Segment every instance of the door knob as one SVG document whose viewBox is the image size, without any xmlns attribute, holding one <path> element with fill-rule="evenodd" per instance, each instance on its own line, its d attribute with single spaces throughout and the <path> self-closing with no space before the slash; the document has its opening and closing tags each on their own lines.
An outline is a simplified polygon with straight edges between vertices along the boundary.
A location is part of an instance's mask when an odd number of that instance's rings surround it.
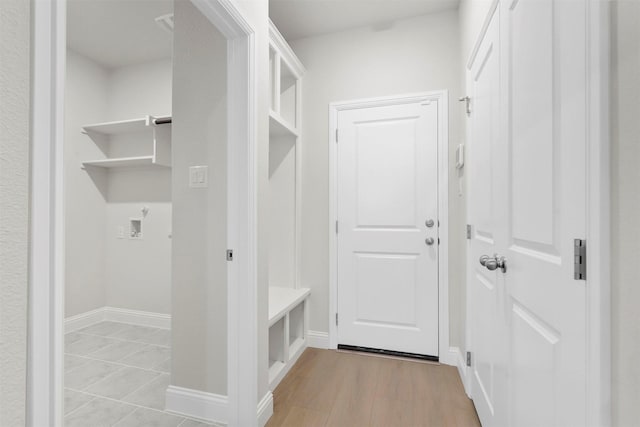
<svg viewBox="0 0 640 427">
<path fill-rule="evenodd" d="M 425 225 L 429 228 L 433 227 L 435 224 L 434 220 L 432 219 L 430 219 L 425 222 Z"/>
<path fill-rule="evenodd" d="M 425 241 L 426 244 L 430 246 L 434 244 L 435 240 L 431 237 L 428 237 Z"/>
<path fill-rule="evenodd" d="M 499 256 L 495 253 L 493 257 L 486 255 L 482 255 L 479 260 L 480 264 L 488 269 L 488 270 L 493 271 L 500 268 L 503 273 L 507 272 L 506 258 L 503 256 Z"/>
</svg>

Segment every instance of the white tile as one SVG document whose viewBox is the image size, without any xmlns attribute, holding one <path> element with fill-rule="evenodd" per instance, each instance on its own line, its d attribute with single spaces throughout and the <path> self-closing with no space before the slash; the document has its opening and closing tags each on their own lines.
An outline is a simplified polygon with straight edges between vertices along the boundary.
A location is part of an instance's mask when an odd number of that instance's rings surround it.
<svg viewBox="0 0 640 427">
<path fill-rule="evenodd" d="M 158 371 L 166 373 L 170 373 L 171 365 L 171 358 L 169 358 L 154 367 L 153 366 L 152 370 Z"/>
<path fill-rule="evenodd" d="M 107 346 L 115 342 L 116 341 L 103 337 L 99 336 L 82 334 L 82 338 L 70 344 L 65 346 L 65 353 L 77 355 L 87 355 L 98 350 Z"/>
<path fill-rule="evenodd" d="M 171 331 L 169 330 L 160 329 L 148 336 L 141 338 L 140 341 L 145 343 L 163 346 L 170 346 L 171 336 Z"/>
<path fill-rule="evenodd" d="M 148 409 L 138 408 L 136 411 L 119 422 L 116 426 L 119 427 L 178 427 L 184 420 L 184 418 L 166 413 Z"/>
<path fill-rule="evenodd" d="M 107 377 L 122 368 L 121 366 L 101 361 L 90 360 L 84 364 L 76 368 L 65 373 L 65 387 L 77 390 L 84 390 L 89 386 Z"/>
<path fill-rule="evenodd" d="M 107 321 L 101 322 L 79 330 L 78 332 L 88 334 L 104 336 L 108 336 L 119 332 L 128 327 L 129 325 L 122 323 Z"/>
<path fill-rule="evenodd" d="M 139 341 L 144 338 L 149 336 L 159 330 L 159 328 L 155 328 L 143 326 L 131 325 L 127 325 L 127 327 L 115 333 L 110 335 L 110 337 L 115 338 L 133 341 Z"/>
<path fill-rule="evenodd" d="M 121 363 L 145 369 L 151 369 L 169 358 L 171 355 L 169 348 L 165 347 L 149 345 L 142 350 L 127 357 L 121 360 Z"/>
<path fill-rule="evenodd" d="M 160 410 L 165 410 L 166 391 L 170 383 L 170 376 L 165 374 L 127 396 L 123 400 L 126 402 L 145 407 Z"/>
<path fill-rule="evenodd" d="M 160 374 L 151 371 L 128 367 L 125 367 L 116 373 L 94 384 L 86 389 L 87 392 L 98 395 L 114 399 L 121 399 L 146 384 L 150 382 L 160 375 Z"/>
<path fill-rule="evenodd" d="M 65 389 L 64 400 L 64 411 L 65 415 L 77 409 L 91 401 L 94 397 L 87 394 L 67 389 Z"/>
<path fill-rule="evenodd" d="M 65 357 L 64 363 L 65 373 L 82 365 L 88 362 L 90 360 L 88 359 L 83 357 L 66 354 L 65 355 L 64 359 Z"/>
<path fill-rule="evenodd" d="M 125 417 L 133 412 L 137 408 L 122 403 L 100 398 L 95 398 L 87 404 L 65 417 L 65 427 L 95 427 L 112 426 Z"/>
<path fill-rule="evenodd" d="M 128 341 L 115 341 L 114 343 L 97 351 L 90 354 L 91 358 L 115 362 L 119 361 L 130 355 L 134 354 L 146 348 L 147 344 Z"/>
</svg>

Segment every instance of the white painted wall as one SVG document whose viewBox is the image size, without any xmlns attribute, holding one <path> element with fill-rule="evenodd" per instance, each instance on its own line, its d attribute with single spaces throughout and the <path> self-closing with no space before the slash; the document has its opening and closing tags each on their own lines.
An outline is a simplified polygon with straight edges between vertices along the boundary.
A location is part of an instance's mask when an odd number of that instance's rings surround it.
<svg viewBox="0 0 640 427">
<path fill-rule="evenodd" d="M 450 108 L 449 191 L 450 227 L 450 339 L 452 345 L 459 345 L 462 338 L 462 326 L 460 319 L 465 308 L 460 303 L 465 281 L 464 199 L 458 195 L 458 177 L 455 168 L 455 148 L 460 140 L 460 106 L 456 100 L 460 93 L 460 50 L 457 10 L 444 12 L 398 21 L 386 29 L 363 28 L 321 36 L 291 41 L 291 46 L 307 70 L 303 80 L 303 101 L 302 228 L 302 286 L 312 288 L 310 300 L 310 330 L 327 332 L 329 327 L 329 313 L 328 204 L 329 199 L 328 138 L 328 103 L 335 101 L 444 89 L 449 90 Z"/>
<path fill-rule="evenodd" d="M 22 0 L 2 0 L 0 4 L 0 208 L 0 367 L 0 426 L 19 426 L 25 424 L 26 404 L 27 323 L 28 250 L 29 232 L 29 179 L 30 51 L 30 34 L 31 26 L 30 3 Z"/>
<path fill-rule="evenodd" d="M 108 184 L 104 238 L 106 246 L 105 255 L 105 302 L 107 306 L 158 313 L 171 314 L 171 229 L 172 206 L 171 201 L 171 169 L 111 169 L 108 173 Z M 151 62 L 116 68 L 109 73 L 108 120 L 120 120 L 153 115 L 158 116 L 171 115 L 172 89 L 172 59 Z M 118 239 L 117 234 L 118 226 L 128 231 L 130 218 L 141 218 L 143 206 L 149 207 L 149 213 L 143 220 L 143 240 Z M 136 141 L 125 141 L 122 147 L 115 144 L 111 147 L 113 156 L 116 146 L 121 155 L 133 155 L 141 145 Z M 151 146 L 151 139 L 144 139 L 148 150 Z"/>
<path fill-rule="evenodd" d="M 623 427 L 637 425 L 640 418 L 640 347 L 640 262 L 640 224 L 638 220 L 640 209 L 640 194 L 637 187 L 640 182 L 640 143 L 639 139 L 640 131 L 640 102 L 640 6 L 640 2 L 629 0 L 618 0 L 612 3 L 612 91 L 611 95 L 612 161 L 611 167 L 612 175 L 612 252 L 611 256 L 612 286 L 612 405 L 613 425 Z"/>
<path fill-rule="evenodd" d="M 65 190 L 65 272 L 66 276 L 65 289 L 65 309 L 67 317 L 93 310 L 104 306 L 106 302 L 105 285 L 105 257 L 106 198 L 108 189 L 107 171 L 102 170 L 85 171 L 81 167 L 81 161 L 103 157 L 101 150 L 88 136 L 81 133 L 81 127 L 87 124 L 105 121 L 108 108 L 109 72 L 92 61 L 68 49 L 67 54 L 67 70 L 65 92 L 65 130 L 64 134 Z"/>
<path fill-rule="evenodd" d="M 135 139 L 100 147 L 80 131 L 83 125 L 100 122 L 135 118 L 147 115 L 171 115 L 171 59 L 107 70 L 85 57 L 69 50 L 67 64 L 65 128 L 66 288 L 66 317 L 72 316 L 105 306 L 170 314 L 171 273 L 170 268 L 171 244 L 171 173 L 169 169 L 112 169 L 108 171 L 95 168 L 84 170 L 80 167 L 83 160 L 103 157 L 103 149 L 114 155 L 140 154 L 143 143 L 150 151 L 151 144 L 150 133 L 144 137 L 149 139 L 141 143 Z M 145 205 L 151 209 L 144 221 L 145 234 L 142 240 L 118 239 L 117 227 L 129 228 L 129 219 L 143 216 L 141 210 Z"/>
<path fill-rule="evenodd" d="M 173 247 L 172 266 L 173 272 L 172 311 L 172 385 L 227 395 L 227 281 L 225 252 L 227 248 L 226 189 L 226 40 L 208 20 L 188 1 L 177 1 L 175 5 L 173 109 L 172 149 L 173 163 Z M 188 181 L 190 166 L 209 166 L 209 188 L 189 188 Z"/>
</svg>

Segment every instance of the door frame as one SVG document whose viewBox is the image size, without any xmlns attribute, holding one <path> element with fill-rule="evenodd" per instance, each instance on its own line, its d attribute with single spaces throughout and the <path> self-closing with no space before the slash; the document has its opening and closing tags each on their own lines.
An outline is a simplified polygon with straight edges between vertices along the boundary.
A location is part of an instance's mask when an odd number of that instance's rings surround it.
<svg viewBox="0 0 640 427">
<path fill-rule="evenodd" d="M 440 237 L 438 268 L 438 350 L 440 363 L 456 366 L 458 361 L 458 350 L 449 348 L 449 252 L 449 225 L 448 208 L 449 170 L 448 161 L 449 157 L 448 116 L 448 90 L 433 91 L 335 102 L 329 104 L 329 227 L 329 348 L 336 349 L 338 344 L 337 326 L 335 322 L 338 304 L 337 233 L 336 234 L 338 184 L 337 155 L 337 142 L 336 138 L 339 112 L 356 109 L 409 104 L 435 100 L 438 104 L 438 197 L 439 239 Z"/>
<path fill-rule="evenodd" d="M 66 0 L 37 0 L 32 6 L 31 162 L 29 296 L 28 307 L 27 426 L 44 426 L 63 426 L 64 318 L 64 171 L 63 166 L 65 65 L 66 55 Z M 227 39 L 228 105 L 228 169 L 228 244 L 235 252 L 234 263 L 228 263 L 227 339 L 228 425 L 258 425 L 258 411 L 257 234 L 257 86 L 255 42 L 254 30 L 232 0 L 190 0 Z"/>
<path fill-rule="evenodd" d="M 587 73 L 586 186 L 586 232 L 587 248 L 586 313 L 587 317 L 586 332 L 586 418 L 591 426 L 611 426 L 611 326 L 610 231 L 611 227 L 610 210 L 610 54 L 610 3 L 597 0 L 586 0 Z M 493 0 L 466 64 L 465 74 L 469 72 L 492 17 L 501 0 Z M 466 316 L 466 344 L 472 342 L 469 316 L 472 302 L 467 297 Z M 467 394 L 471 397 L 471 369 L 465 368 L 463 381 Z M 469 280 L 467 280 L 467 294 L 469 290 Z"/>
</svg>

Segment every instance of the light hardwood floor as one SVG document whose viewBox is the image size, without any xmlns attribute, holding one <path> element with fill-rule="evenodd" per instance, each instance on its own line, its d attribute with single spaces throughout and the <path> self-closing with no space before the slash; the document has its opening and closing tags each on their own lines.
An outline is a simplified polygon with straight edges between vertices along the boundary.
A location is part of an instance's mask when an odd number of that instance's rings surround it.
<svg viewBox="0 0 640 427">
<path fill-rule="evenodd" d="M 289 426 L 297 427 L 312 426 L 351 427 L 356 426 L 379 426 L 392 427 L 415 426 L 445 426 L 468 427 L 480 426 L 473 404 L 466 396 L 456 368 L 448 366 L 309 348 L 303 354 L 295 365 L 274 391 L 274 414 L 266 427 Z"/>
</svg>

